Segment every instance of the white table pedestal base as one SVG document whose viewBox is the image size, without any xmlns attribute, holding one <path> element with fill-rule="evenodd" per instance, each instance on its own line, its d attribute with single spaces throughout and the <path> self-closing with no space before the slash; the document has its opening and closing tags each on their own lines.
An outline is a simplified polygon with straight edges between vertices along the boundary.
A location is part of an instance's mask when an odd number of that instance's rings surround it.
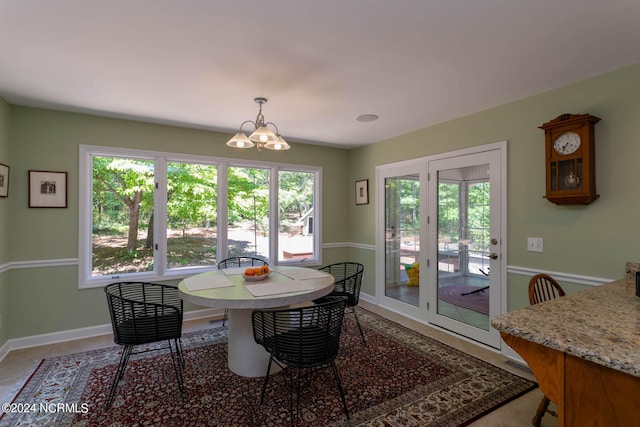
<svg viewBox="0 0 640 427">
<path fill-rule="evenodd" d="M 264 348 L 256 343 L 253 337 L 252 316 L 253 309 L 230 309 L 228 323 L 228 366 L 231 371 L 238 375 L 246 377 L 258 377 L 265 376 L 269 361 L 270 355 Z M 282 369 L 274 362 L 271 367 L 271 374 L 276 373 Z"/>
</svg>

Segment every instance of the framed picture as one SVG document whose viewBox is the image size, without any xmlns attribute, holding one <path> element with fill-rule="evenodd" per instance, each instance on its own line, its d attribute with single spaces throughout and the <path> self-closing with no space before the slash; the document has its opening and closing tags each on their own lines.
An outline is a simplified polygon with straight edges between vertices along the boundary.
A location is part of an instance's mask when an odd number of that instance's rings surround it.
<svg viewBox="0 0 640 427">
<path fill-rule="evenodd" d="M 67 172 L 42 171 L 34 170 L 29 170 L 29 208 L 67 208 Z"/>
<path fill-rule="evenodd" d="M 369 204 L 368 182 L 368 178 L 364 180 L 360 180 L 355 182 L 356 200 L 356 205 Z"/>
<path fill-rule="evenodd" d="M 8 197 L 9 181 L 9 166 L 0 163 L 0 197 Z"/>
</svg>

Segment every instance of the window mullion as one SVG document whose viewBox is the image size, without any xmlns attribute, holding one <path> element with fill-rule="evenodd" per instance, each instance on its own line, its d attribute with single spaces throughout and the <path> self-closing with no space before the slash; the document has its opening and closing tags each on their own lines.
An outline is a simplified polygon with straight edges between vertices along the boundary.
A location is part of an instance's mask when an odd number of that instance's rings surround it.
<svg viewBox="0 0 640 427">
<path fill-rule="evenodd" d="M 228 258 L 228 203 L 228 165 L 226 162 L 222 162 L 218 165 L 217 186 L 217 197 L 218 201 L 217 206 L 217 252 L 216 257 L 218 261 Z"/>
<path fill-rule="evenodd" d="M 279 260 L 278 251 L 279 223 L 279 203 L 278 199 L 279 179 L 279 167 L 274 167 L 270 169 L 269 188 L 269 213 L 270 211 L 269 219 L 269 232 L 270 258 L 272 264 L 277 265 Z"/>
<path fill-rule="evenodd" d="M 320 263 L 322 263 L 322 223 L 321 219 L 322 207 L 322 169 L 314 173 L 314 197 L 313 201 L 314 211 L 314 241 L 313 245 L 315 258 Z"/>
<path fill-rule="evenodd" d="M 78 277 L 79 288 L 85 288 L 87 282 L 91 280 L 92 240 L 92 224 L 93 188 L 93 173 L 92 166 L 93 156 L 89 151 L 80 145 L 79 162 L 79 180 L 80 184 L 79 189 L 79 254 Z"/>
<path fill-rule="evenodd" d="M 163 157 L 158 157 L 155 162 L 155 169 L 154 220 L 154 246 L 153 250 L 154 256 L 154 271 L 159 276 L 164 276 L 167 270 L 167 204 L 168 200 L 167 195 L 167 160 Z"/>
</svg>

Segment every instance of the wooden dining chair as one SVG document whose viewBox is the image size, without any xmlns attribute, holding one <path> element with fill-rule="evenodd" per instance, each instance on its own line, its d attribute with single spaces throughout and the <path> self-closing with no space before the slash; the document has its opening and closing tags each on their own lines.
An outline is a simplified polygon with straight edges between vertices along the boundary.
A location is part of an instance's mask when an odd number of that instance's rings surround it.
<svg viewBox="0 0 640 427">
<path fill-rule="evenodd" d="M 230 257 L 220 261 L 217 265 L 218 269 L 233 268 L 269 265 L 267 261 L 256 257 L 248 256 L 237 256 L 233 257 Z M 228 318 L 228 309 L 225 309 L 223 316 L 222 323 L 224 327 Z"/>
<path fill-rule="evenodd" d="M 550 300 L 566 295 L 565 292 L 555 279 L 546 274 L 537 274 L 530 279 L 528 291 L 530 304 L 532 305 Z"/>
<path fill-rule="evenodd" d="M 530 304 L 532 305 L 551 300 L 566 295 L 565 292 L 555 279 L 546 274 L 536 274 L 530 280 L 528 290 Z M 532 422 L 533 426 L 540 427 L 542 418 L 546 412 L 553 416 L 557 417 L 557 413 L 549 409 L 550 399 L 545 395 L 544 395 L 538 407 Z"/>
</svg>

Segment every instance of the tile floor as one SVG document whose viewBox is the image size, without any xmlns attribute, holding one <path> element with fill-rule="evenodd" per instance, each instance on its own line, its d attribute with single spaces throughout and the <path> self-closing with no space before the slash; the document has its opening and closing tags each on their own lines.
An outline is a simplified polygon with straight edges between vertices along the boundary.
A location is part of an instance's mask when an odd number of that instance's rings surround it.
<svg viewBox="0 0 640 427">
<path fill-rule="evenodd" d="M 103 336 L 13 351 L 6 356 L 0 363 L 0 403 L 10 402 L 30 373 L 43 358 L 85 351 L 113 345 L 112 335 Z M 445 343 L 519 375 L 535 380 L 532 376 L 527 375 L 505 363 L 507 359 L 501 355 L 414 321 L 371 304 L 361 301 L 361 306 L 398 323 L 439 340 Z M 472 427 L 524 427 L 531 426 L 531 421 L 542 395 L 538 388 L 507 404 L 476 421 L 469 425 Z M 207 319 L 185 322 L 183 330 L 188 331 L 211 327 Z M 542 427 L 554 427 L 558 426 L 557 419 L 549 415 L 544 415 L 542 422 Z"/>
</svg>

